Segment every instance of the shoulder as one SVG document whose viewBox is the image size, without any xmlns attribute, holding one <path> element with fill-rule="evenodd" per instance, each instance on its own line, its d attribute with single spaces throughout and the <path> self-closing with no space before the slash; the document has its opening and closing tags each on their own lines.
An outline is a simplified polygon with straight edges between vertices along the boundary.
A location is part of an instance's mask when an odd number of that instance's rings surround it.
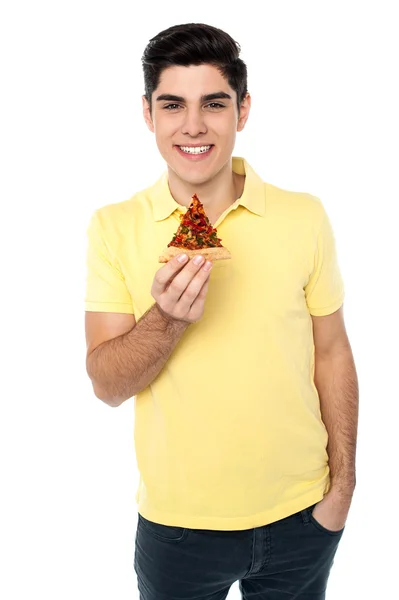
<svg viewBox="0 0 399 600">
<path fill-rule="evenodd" d="M 104 232 L 118 231 L 122 232 L 131 227 L 133 223 L 149 215 L 151 211 L 150 197 L 146 188 L 132 195 L 129 199 L 113 203 L 106 204 L 99 207 L 95 210 L 92 218 Z"/>
<path fill-rule="evenodd" d="M 320 198 L 312 194 L 305 192 L 286 189 L 275 185 L 268 182 L 264 182 L 266 196 L 271 200 L 277 201 L 277 202 L 300 206 L 306 208 L 313 210 L 319 210 L 322 204 Z"/>
<path fill-rule="evenodd" d="M 300 223 L 306 223 L 316 227 L 319 227 L 324 215 L 324 207 L 320 198 L 307 192 L 291 190 L 277 186 L 268 182 L 264 182 L 266 202 L 268 209 L 276 212 L 287 218 L 293 218 Z"/>
<path fill-rule="evenodd" d="M 100 223 L 104 226 L 111 222 L 112 223 L 123 222 L 132 216 L 137 208 L 143 201 L 143 192 L 138 192 L 129 199 L 113 203 L 106 204 L 101 206 L 96 209 L 95 213 Z"/>
<path fill-rule="evenodd" d="M 145 190 L 136 193 L 127 200 L 106 204 L 99 207 L 92 213 L 87 229 L 88 236 L 92 243 L 102 243 L 113 255 L 118 255 L 123 252 L 126 244 L 126 240 L 137 237 L 138 232 L 146 230 L 146 226 L 151 220 L 151 210 L 149 198 Z"/>
</svg>

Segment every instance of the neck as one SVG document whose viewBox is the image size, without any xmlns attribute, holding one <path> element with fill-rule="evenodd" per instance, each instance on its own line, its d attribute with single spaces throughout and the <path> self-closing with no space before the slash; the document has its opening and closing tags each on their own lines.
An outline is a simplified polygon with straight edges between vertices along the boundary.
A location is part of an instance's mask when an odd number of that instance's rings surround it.
<svg viewBox="0 0 399 600">
<path fill-rule="evenodd" d="M 192 196 L 196 194 L 203 205 L 206 214 L 213 225 L 222 213 L 241 196 L 244 188 L 245 176 L 232 172 L 232 161 L 230 160 L 212 179 L 205 182 L 197 184 L 188 182 L 181 179 L 175 172 L 168 168 L 168 183 L 171 195 L 177 203 L 187 207 L 190 205 Z"/>
</svg>

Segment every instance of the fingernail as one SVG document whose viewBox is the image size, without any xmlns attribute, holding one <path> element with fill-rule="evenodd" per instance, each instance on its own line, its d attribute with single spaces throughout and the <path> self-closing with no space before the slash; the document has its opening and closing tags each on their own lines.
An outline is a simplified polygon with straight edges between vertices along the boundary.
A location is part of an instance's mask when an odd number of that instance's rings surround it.
<svg viewBox="0 0 399 600">
<path fill-rule="evenodd" d="M 207 261 L 205 265 L 204 264 L 203 268 L 205 271 L 209 271 L 212 267 L 212 263 L 211 261 Z"/>
<path fill-rule="evenodd" d="M 203 261 L 203 257 L 199 255 L 197 257 L 196 255 L 194 259 L 193 260 L 193 261 L 195 265 L 200 265 Z"/>
<path fill-rule="evenodd" d="M 186 254 L 182 254 L 177 257 L 177 260 L 182 263 L 186 261 L 187 260 L 187 256 Z"/>
</svg>

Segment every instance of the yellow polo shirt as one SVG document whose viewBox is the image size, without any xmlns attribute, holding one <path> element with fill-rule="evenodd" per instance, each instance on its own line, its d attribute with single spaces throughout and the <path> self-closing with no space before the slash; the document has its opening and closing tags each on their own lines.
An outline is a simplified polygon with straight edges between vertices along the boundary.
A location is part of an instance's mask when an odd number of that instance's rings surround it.
<svg viewBox="0 0 399 600">
<path fill-rule="evenodd" d="M 214 224 L 223 243 L 231 252 L 232 259 L 214 262 L 203 317 L 187 329 L 161 372 L 150 385 L 135 397 L 134 439 L 140 480 L 136 496 L 139 513 L 149 520 L 167 525 L 216 530 L 241 530 L 261 526 L 288 516 L 322 499 L 329 486 L 329 470 L 326 450 L 327 433 L 321 418 L 318 394 L 314 382 L 314 350 L 311 315 L 327 315 L 336 311 L 343 303 L 344 287 L 338 264 L 332 227 L 321 201 L 312 195 L 284 190 L 263 181 L 243 158 L 233 158 L 233 170 L 246 176 L 242 197 L 232 204 Z M 86 310 L 134 314 L 137 321 L 154 302 L 150 292 L 154 275 L 162 266 L 157 259 L 179 226 L 179 215 L 187 210 L 171 197 L 166 173 L 155 185 L 136 194 L 129 200 L 105 206 L 94 212 L 88 228 L 88 240 Z"/>
</svg>

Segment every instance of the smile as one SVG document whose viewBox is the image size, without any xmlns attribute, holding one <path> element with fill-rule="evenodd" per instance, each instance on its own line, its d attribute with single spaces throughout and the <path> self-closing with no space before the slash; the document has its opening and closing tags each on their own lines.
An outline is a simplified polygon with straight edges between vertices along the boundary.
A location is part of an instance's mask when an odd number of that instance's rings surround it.
<svg viewBox="0 0 399 600">
<path fill-rule="evenodd" d="M 206 146 L 189 147 L 183 146 L 178 146 L 181 151 L 188 154 L 201 154 L 209 151 L 212 146 L 208 145 Z"/>
</svg>

